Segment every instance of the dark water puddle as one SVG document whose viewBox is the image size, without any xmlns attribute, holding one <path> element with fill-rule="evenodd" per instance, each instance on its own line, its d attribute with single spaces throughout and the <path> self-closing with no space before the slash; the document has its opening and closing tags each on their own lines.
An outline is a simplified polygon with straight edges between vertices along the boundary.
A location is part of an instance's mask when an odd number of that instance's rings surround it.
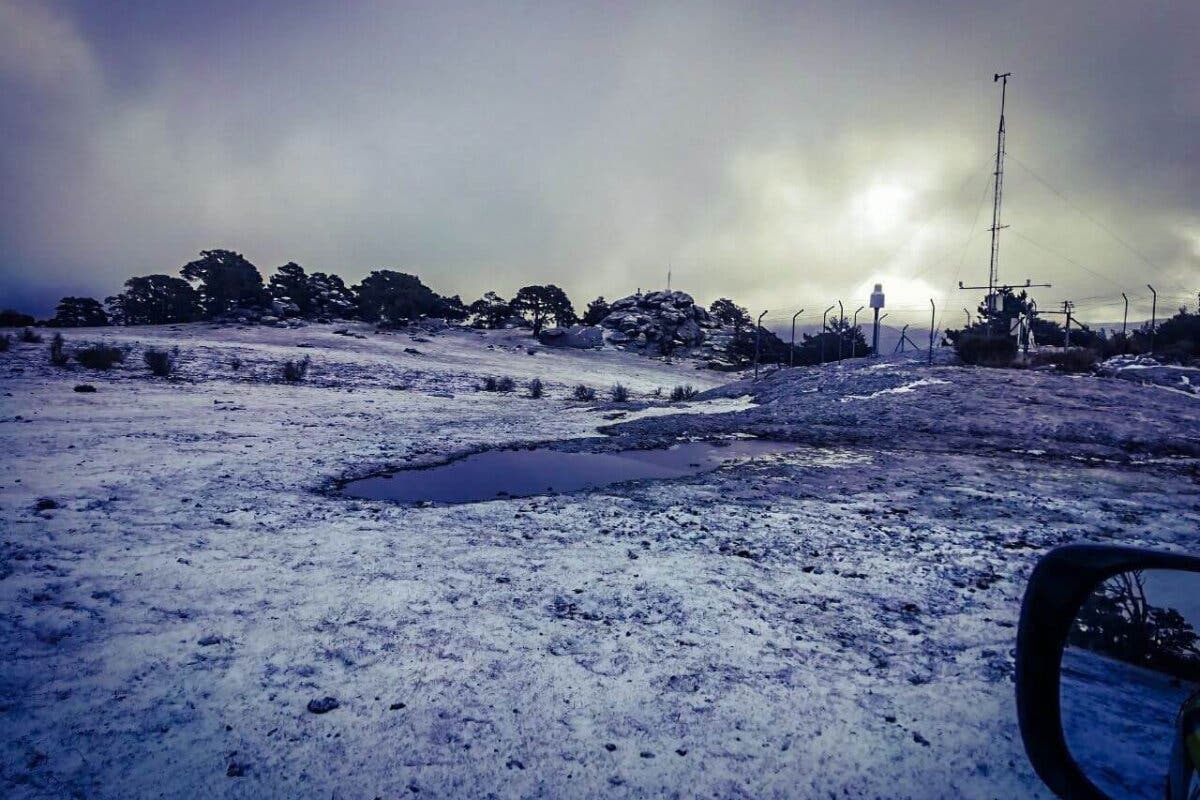
<svg viewBox="0 0 1200 800">
<path fill-rule="evenodd" d="M 478 502 L 508 497 L 524 497 L 599 488 L 628 481 L 677 478 L 711 471 L 726 463 L 750 460 L 756 457 L 795 451 L 801 446 L 790 443 L 752 439 L 739 439 L 730 441 L 681 443 L 665 449 L 633 450 L 610 452 L 564 452 L 548 449 L 484 451 L 446 464 L 428 468 L 403 470 L 389 475 L 364 478 L 346 483 L 342 489 L 343 495 L 356 498 L 411 503 L 429 502 L 451 504 Z"/>
</svg>

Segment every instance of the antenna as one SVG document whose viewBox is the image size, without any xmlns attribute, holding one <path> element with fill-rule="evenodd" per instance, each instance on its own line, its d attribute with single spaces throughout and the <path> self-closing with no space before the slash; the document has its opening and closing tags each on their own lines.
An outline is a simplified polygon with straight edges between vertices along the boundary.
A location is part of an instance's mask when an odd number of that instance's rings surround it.
<svg viewBox="0 0 1200 800">
<path fill-rule="evenodd" d="M 999 231 L 1006 226 L 1000 225 L 1006 129 L 1005 122 L 1005 110 L 1007 79 L 1013 73 L 994 74 L 994 82 L 1002 81 L 1002 97 L 997 139 L 994 188 L 993 216 L 991 229 L 991 249 L 988 284 L 990 296 L 998 280 Z"/>
<path fill-rule="evenodd" d="M 668 293 L 671 291 L 672 273 L 672 267 L 670 261 L 668 265 L 667 288 Z"/>
<path fill-rule="evenodd" d="M 1001 213 L 1006 132 L 1005 112 L 1007 81 L 1012 72 L 994 74 L 993 82 L 1002 82 L 1002 94 L 997 139 L 994 179 L 993 218 L 991 228 L 991 245 L 988 282 L 986 286 L 966 286 L 959 280 L 959 290 L 971 290 L 986 289 L 985 305 L 987 312 L 987 327 L 990 334 L 996 321 L 992 316 L 1003 311 L 1000 295 L 1018 288 L 1051 287 L 1048 283 L 1033 284 L 1028 278 L 1023 285 L 1000 284 L 998 273 L 999 241 L 999 231 L 1009 226 L 1001 224 Z"/>
</svg>

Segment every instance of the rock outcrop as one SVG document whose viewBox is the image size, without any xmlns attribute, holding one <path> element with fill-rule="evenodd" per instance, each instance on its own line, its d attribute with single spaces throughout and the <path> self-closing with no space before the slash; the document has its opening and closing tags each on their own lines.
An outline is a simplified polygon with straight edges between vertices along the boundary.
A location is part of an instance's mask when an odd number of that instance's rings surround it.
<svg viewBox="0 0 1200 800">
<path fill-rule="evenodd" d="M 696 305 L 693 298 L 686 293 L 677 291 L 655 291 L 619 299 L 612 303 L 610 312 L 601 322 L 607 342 L 628 347 L 649 348 L 665 353 L 698 348 L 706 341 L 708 328 L 720 327 L 703 307 Z"/>
<path fill-rule="evenodd" d="M 544 345 L 556 347 L 585 348 L 599 347 L 603 345 L 602 329 L 597 326 L 575 325 L 568 327 L 555 327 L 543 329 L 538 336 L 539 341 Z"/>
</svg>

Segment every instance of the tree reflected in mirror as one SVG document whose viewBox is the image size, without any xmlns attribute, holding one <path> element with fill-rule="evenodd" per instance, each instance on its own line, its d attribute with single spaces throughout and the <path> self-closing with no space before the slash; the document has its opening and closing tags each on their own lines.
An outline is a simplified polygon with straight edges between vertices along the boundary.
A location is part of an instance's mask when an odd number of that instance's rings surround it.
<svg viewBox="0 0 1200 800">
<path fill-rule="evenodd" d="M 1063 726 L 1070 752 L 1086 776 L 1113 798 L 1162 798 L 1172 767 L 1192 785 L 1178 798 L 1200 797 L 1200 782 L 1196 779 L 1193 765 L 1200 762 L 1200 752 L 1190 753 L 1186 737 L 1190 706 L 1200 712 L 1200 644 L 1200 574 L 1167 570 L 1122 572 L 1098 586 L 1079 608 L 1064 651 L 1060 692 Z"/>
</svg>

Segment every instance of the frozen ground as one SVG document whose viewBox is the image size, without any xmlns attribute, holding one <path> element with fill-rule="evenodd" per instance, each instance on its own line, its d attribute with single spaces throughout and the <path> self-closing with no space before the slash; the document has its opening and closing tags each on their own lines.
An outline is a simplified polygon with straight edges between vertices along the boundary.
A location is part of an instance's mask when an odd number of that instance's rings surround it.
<svg viewBox="0 0 1200 800">
<path fill-rule="evenodd" d="M 1132 800 L 1159 800 L 1165 796 L 1165 785 L 1180 707 L 1197 688 L 1195 684 L 1185 682 L 1154 670 L 1143 669 L 1078 647 L 1067 647 L 1063 659 L 1063 679 L 1060 696 L 1067 744 L 1084 773 L 1110 797 Z"/>
<path fill-rule="evenodd" d="M 68 332 L 69 342 L 103 336 L 137 345 L 123 367 L 108 374 L 50 368 L 43 343 L 0 354 L 0 439 L 7 457 L 0 502 L 0 754 L 7 797 L 825 797 L 1045 797 L 1022 754 L 1012 701 L 1012 648 L 1023 581 L 1040 552 L 1061 542 L 1089 540 L 1200 550 L 1200 399 L 1128 381 L 888 362 L 784 373 L 710 392 L 694 408 L 722 413 L 663 415 L 650 392 L 688 382 L 703 390 L 733 378 L 620 353 L 534 351 L 512 334 L 336 335 L 330 325 L 289 330 L 195 327 Z M 566 448 L 614 448 L 730 433 L 759 433 L 806 443 L 805 451 L 692 478 L 565 496 L 424 509 L 339 498 L 331 490 L 338 479 L 499 445 L 553 441 Z M 541 376 L 550 389 L 542 400 L 474 391 L 484 375 Z M 148 343 L 182 348 L 180 380 L 148 378 L 137 349 Z M 601 389 L 619 380 L 635 392 L 633 411 L 566 399 L 579 381 Z M 312 356 L 309 382 L 294 387 L 271 382 L 282 359 Z M 317 715 L 306 704 L 328 696 L 340 707 Z"/>
</svg>

